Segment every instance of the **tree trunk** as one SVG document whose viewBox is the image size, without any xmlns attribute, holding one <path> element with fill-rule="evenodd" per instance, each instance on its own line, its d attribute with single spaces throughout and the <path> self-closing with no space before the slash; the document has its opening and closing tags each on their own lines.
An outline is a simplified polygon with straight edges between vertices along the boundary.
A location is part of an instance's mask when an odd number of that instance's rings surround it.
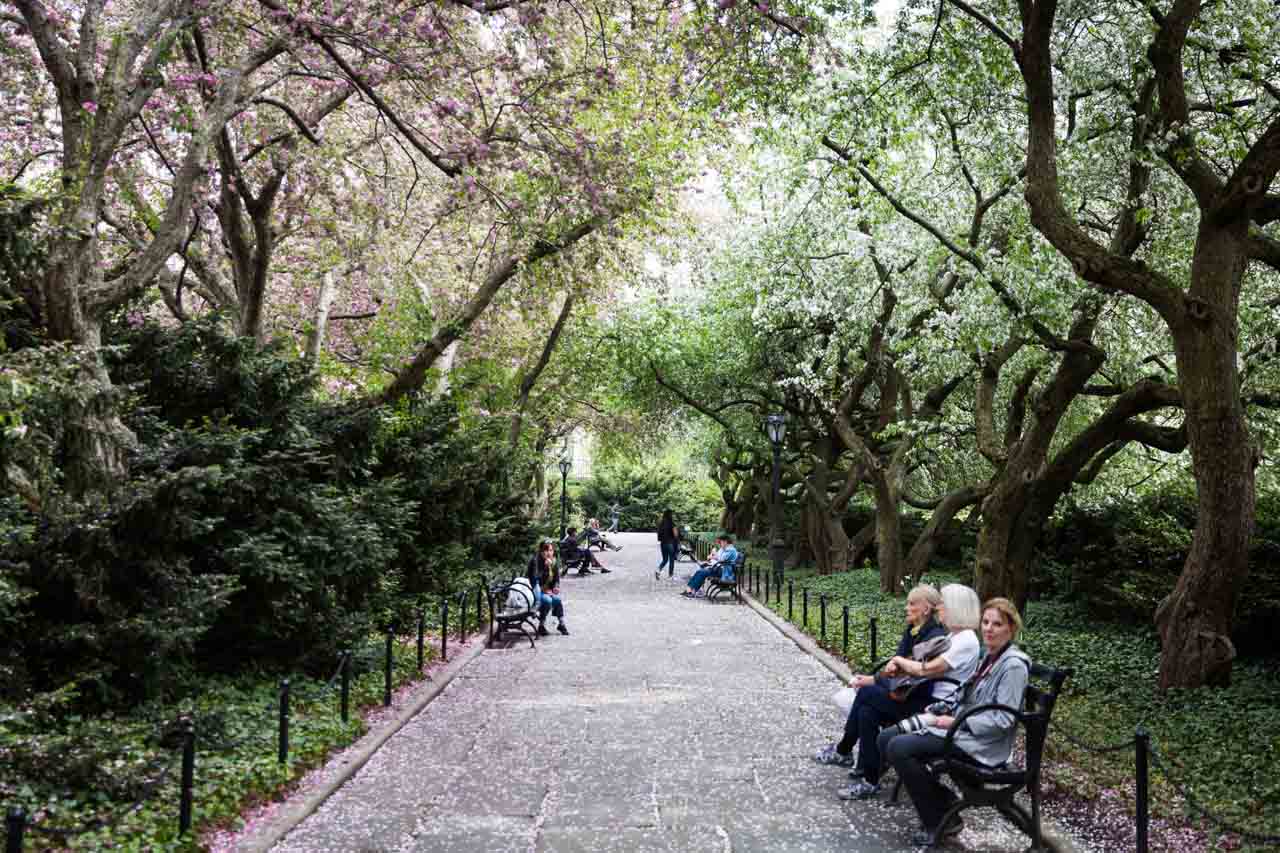
<svg viewBox="0 0 1280 853">
<path fill-rule="evenodd" d="M 65 424 L 66 482 L 69 493 L 78 497 L 91 492 L 109 493 L 123 483 L 128 475 L 127 455 L 137 439 L 115 413 L 116 393 L 100 355 L 100 328 L 97 320 L 86 315 L 79 292 L 100 282 L 102 274 L 98 258 L 96 231 L 90 229 L 79 238 L 58 244 L 51 254 L 42 284 L 42 311 L 51 337 L 86 348 L 77 378 L 78 390 L 67 407 Z"/>
<path fill-rule="evenodd" d="M 875 540 L 877 525 L 875 517 L 861 528 L 850 541 L 849 550 L 849 569 L 857 568 L 864 558 L 866 553 Z"/>
<path fill-rule="evenodd" d="M 306 344 L 304 359 L 313 370 L 324 343 L 330 310 L 336 289 L 334 278 L 332 271 L 326 271 L 323 277 L 312 326 Z"/>
<path fill-rule="evenodd" d="M 1010 598 L 1021 611 L 1025 611 L 1029 560 L 1045 519 L 1028 517 L 1031 489 L 1026 482 L 1010 483 L 1006 477 L 982 503 L 982 521 L 978 536 L 975 573 L 975 590 L 982 601 L 999 596 Z"/>
<path fill-rule="evenodd" d="M 1229 636 L 1237 600 L 1248 573 L 1248 547 L 1255 517 L 1257 449 L 1251 439 L 1241 399 L 1237 356 L 1239 288 L 1245 261 L 1242 239 L 1249 224 L 1217 229 L 1202 222 L 1192 266 L 1192 283 L 1185 319 L 1172 328 L 1197 493 L 1197 521 L 1187 559 L 1175 588 L 1156 610 L 1156 622 L 1162 642 L 1159 682 L 1162 688 L 1228 683 L 1235 651 Z"/>
<path fill-rule="evenodd" d="M 756 500 L 754 479 L 750 477 L 745 477 L 741 481 L 736 502 L 736 511 L 734 515 L 732 526 L 725 526 L 723 529 L 733 532 L 736 538 L 740 540 L 750 537 L 754 522 L 754 512 Z"/>
<path fill-rule="evenodd" d="M 935 551 L 939 540 L 946 532 L 955 516 L 959 511 L 980 501 L 984 497 L 985 491 L 968 485 L 946 495 L 934 510 L 926 526 L 908 553 L 904 569 L 904 576 L 918 582 L 924 575 Z"/>
<path fill-rule="evenodd" d="M 903 574 L 901 523 L 898 490 L 893 487 L 890 474 L 882 469 L 873 469 L 870 474 L 876 506 L 875 513 L 877 556 L 881 591 L 888 594 L 899 593 Z"/>
</svg>

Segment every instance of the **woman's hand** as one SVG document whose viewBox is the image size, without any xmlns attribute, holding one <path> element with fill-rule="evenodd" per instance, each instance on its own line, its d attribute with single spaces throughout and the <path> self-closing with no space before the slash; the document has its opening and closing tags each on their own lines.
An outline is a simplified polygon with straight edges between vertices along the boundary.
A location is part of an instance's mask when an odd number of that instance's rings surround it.
<svg viewBox="0 0 1280 853">
<path fill-rule="evenodd" d="M 550 590 L 550 594 L 554 596 L 558 596 L 560 591 L 558 585 Z"/>
<path fill-rule="evenodd" d="M 907 663 L 907 659 L 900 656 L 894 656 L 884 668 L 885 675 L 895 676 L 906 673 L 905 667 Z"/>
<path fill-rule="evenodd" d="M 873 677 L 859 674 L 854 676 L 850 682 L 850 686 L 856 688 L 862 688 L 870 685 L 875 682 Z"/>
<path fill-rule="evenodd" d="M 948 731 L 954 725 L 956 717 L 948 715 L 937 716 L 934 726 Z"/>
</svg>

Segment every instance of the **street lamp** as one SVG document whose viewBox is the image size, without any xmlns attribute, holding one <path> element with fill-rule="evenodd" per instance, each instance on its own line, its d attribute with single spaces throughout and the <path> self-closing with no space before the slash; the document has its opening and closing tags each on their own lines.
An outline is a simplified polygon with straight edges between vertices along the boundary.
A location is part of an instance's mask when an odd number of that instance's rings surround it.
<svg viewBox="0 0 1280 853">
<path fill-rule="evenodd" d="M 561 508 L 561 514 L 560 537 L 563 540 L 566 535 L 567 526 L 567 476 L 572 464 L 569 456 L 564 456 L 559 460 L 558 465 L 562 475 Z"/>
<path fill-rule="evenodd" d="M 782 536 L 780 492 L 780 456 L 786 429 L 785 416 L 781 414 L 773 414 L 765 417 L 765 429 L 772 447 L 772 491 L 770 507 L 770 551 L 777 589 L 781 589 L 786 546 Z"/>
</svg>

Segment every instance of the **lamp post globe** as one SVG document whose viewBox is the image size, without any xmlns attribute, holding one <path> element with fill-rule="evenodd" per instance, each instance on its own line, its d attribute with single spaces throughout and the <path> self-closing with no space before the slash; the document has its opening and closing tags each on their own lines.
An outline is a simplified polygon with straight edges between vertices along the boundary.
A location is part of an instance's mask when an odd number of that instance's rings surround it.
<svg viewBox="0 0 1280 853">
<path fill-rule="evenodd" d="M 765 429 L 772 448 L 772 489 L 770 505 L 770 552 L 776 585 L 780 590 L 783 575 L 786 545 L 782 535 L 780 492 L 780 456 L 786 432 L 786 420 L 783 414 L 771 414 L 765 418 Z"/>
<path fill-rule="evenodd" d="M 558 466 L 562 475 L 560 539 L 565 537 L 567 529 L 567 476 L 572 464 L 569 458 L 566 457 L 559 459 Z"/>
</svg>

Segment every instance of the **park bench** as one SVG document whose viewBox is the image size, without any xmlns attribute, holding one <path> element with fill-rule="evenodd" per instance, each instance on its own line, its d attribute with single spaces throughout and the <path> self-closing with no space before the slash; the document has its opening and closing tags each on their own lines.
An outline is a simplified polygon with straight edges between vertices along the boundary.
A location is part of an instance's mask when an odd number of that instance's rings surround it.
<svg viewBox="0 0 1280 853">
<path fill-rule="evenodd" d="M 557 543 L 557 553 L 562 576 L 567 576 L 570 572 L 575 570 L 581 575 L 591 574 L 591 556 L 589 548 L 580 548 L 575 555 L 566 557 L 559 543 Z"/>
<path fill-rule="evenodd" d="M 531 647 L 536 647 L 537 611 L 530 587 L 522 584 L 515 584 L 514 579 L 503 582 L 497 582 L 489 586 L 488 594 L 491 613 L 495 624 L 494 641 L 500 641 L 505 631 L 517 630 L 530 641 Z"/>
<path fill-rule="evenodd" d="M 967 709 L 957 717 L 945 740 L 945 752 L 928 768 L 935 774 L 949 776 L 960 794 L 959 800 L 945 813 L 929 846 L 938 846 L 938 832 L 967 808 L 979 806 L 993 807 L 1031 839 L 1034 852 L 1044 850 L 1040 811 L 1040 782 L 1043 751 L 1051 715 L 1066 679 L 1073 673 L 1071 669 L 1057 669 L 1033 662 L 1024 696 L 1023 707 L 1019 709 L 997 704 L 986 704 Z M 954 735 L 969 716 L 989 710 L 1003 710 L 1013 715 L 1024 734 L 1024 760 L 1019 768 L 1013 758 L 1000 767 L 990 768 L 974 762 L 953 746 Z M 1024 789 L 1028 794 L 1031 807 L 1029 811 L 1014 798 Z M 897 800 L 901 787 L 900 779 L 893 789 L 891 800 Z"/>
<path fill-rule="evenodd" d="M 745 575 L 746 555 L 744 551 L 738 551 L 732 568 L 733 580 L 722 579 L 719 573 L 715 572 L 708 577 L 706 581 L 708 585 L 706 595 L 707 600 L 714 600 L 721 592 L 729 592 L 736 601 L 740 601 L 739 583 Z"/>
</svg>

